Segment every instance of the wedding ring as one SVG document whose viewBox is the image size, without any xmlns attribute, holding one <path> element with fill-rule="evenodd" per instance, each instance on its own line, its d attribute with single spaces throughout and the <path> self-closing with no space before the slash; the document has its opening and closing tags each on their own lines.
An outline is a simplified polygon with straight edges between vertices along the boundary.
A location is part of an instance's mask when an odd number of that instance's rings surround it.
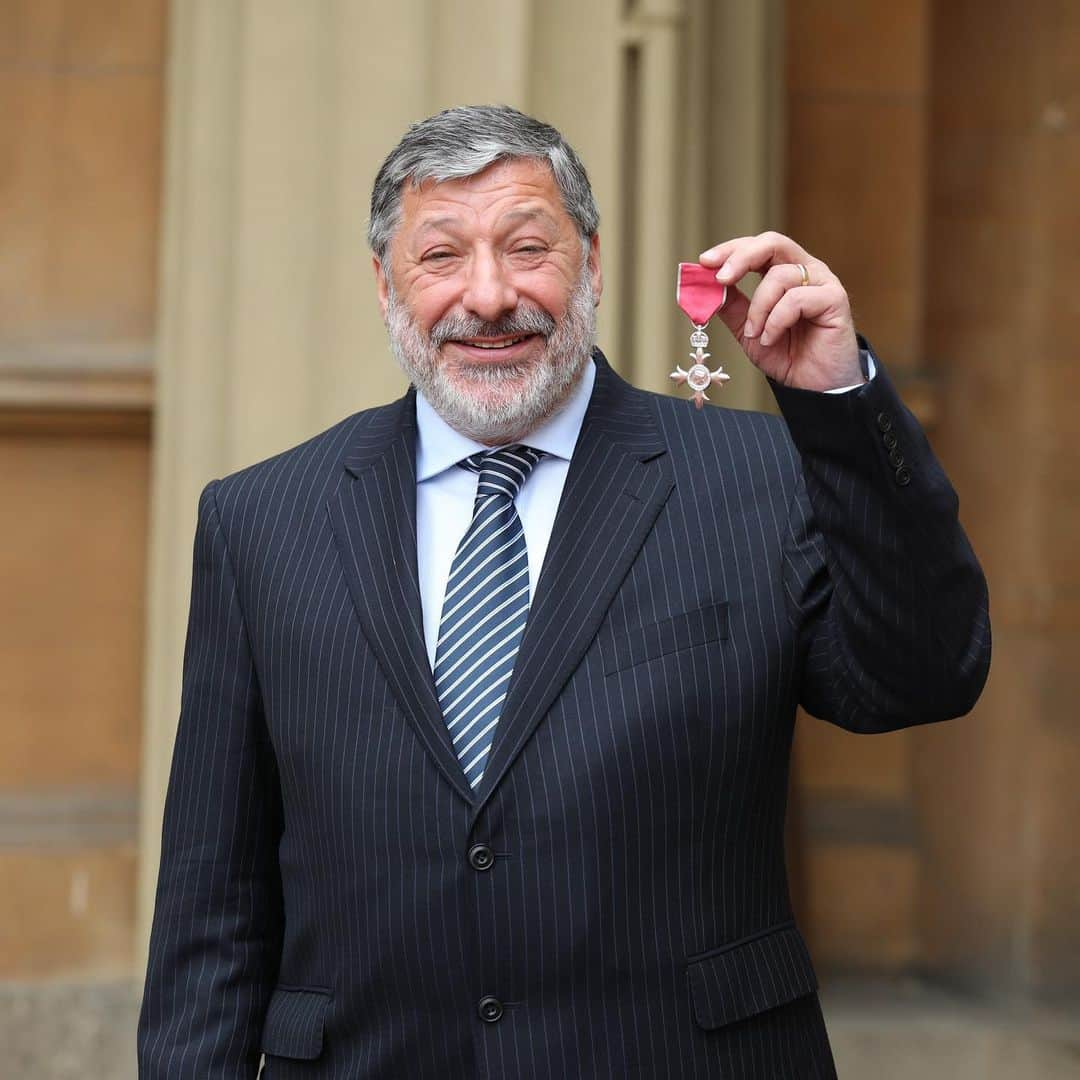
<svg viewBox="0 0 1080 1080">
<path fill-rule="evenodd" d="M 796 266 L 800 272 L 801 276 L 801 286 L 808 286 L 810 282 L 808 271 L 805 265 L 798 263 Z"/>
</svg>

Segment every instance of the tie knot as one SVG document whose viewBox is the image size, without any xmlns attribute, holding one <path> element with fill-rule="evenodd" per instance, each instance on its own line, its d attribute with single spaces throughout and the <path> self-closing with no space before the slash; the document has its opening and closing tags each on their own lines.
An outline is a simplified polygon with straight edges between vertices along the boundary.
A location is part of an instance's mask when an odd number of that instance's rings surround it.
<svg viewBox="0 0 1080 1080">
<path fill-rule="evenodd" d="M 544 456 L 543 452 L 521 444 L 515 444 L 494 451 L 475 454 L 460 462 L 461 466 L 479 474 L 477 498 L 492 495 L 504 495 L 513 500 L 537 462 Z"/>
</svg>

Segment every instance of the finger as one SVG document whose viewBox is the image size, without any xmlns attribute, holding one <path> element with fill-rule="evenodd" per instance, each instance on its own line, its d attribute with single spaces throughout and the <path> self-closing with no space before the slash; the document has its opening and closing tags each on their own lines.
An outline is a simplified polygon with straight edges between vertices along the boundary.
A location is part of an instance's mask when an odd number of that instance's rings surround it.
<svg viewBox="0 0 1080 1080">
<path fill-rule="evenodd" d="M 734 283 L 750 272 L 764 272 L 774 265 L 786 263 L 801 263 L 808 265 L 814 261 L 810 255 L 790 238 L 774 232 L 768 232 L 755 237 L 746 238 L 743 242 L 736 242 L 717 273 L 717 279 L 723 283 Z"/>
<path fill-rule="evenodd" d="M 754 292 L 746 319 L 746 337 L 753 338 L 762 329 L 776 304 L 788 290 L 801 286 L 803 282 L 802 272 L 798 266 L 790 264 L 781 264 L 768 270 Z"/>
<path fill-rule="evenodd" d="M 844 294 L 840 286 L 828 285 L 820 286 L 808 285 L 787 290 L 773 308 L 761 330 L 759 341 L 764 346 L 771 344 L 803 319 L 815 319 L 831 311 L 841 312 Z"/>
<path fill-rule="evenodd" d="M 750 236 L 743 236 L 730 239 L 703 252 L 699 256 L 699 262 L 704 266 L 715 269 L 720 267 L 727 259 L 736 246 L 744 243 L 755 238 Z"/>
<path fill-rule="evenodd" d="M 736 286 L 728 286 L 724 306 L 718 311 L 717 316 L 737 340 L 741 341 L 747 314 L 750 302 L 747 296 Z"/>
</svg>

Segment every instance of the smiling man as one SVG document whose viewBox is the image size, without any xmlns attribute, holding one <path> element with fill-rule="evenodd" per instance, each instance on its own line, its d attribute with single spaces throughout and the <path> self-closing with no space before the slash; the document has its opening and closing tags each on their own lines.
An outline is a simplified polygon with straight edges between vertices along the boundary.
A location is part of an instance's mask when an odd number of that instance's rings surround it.
<svg viewBox="0 0 1080 1080">
<path fill-rule="evenodd" d="M 208 486 L 201 497 L 181 716 L 166 807 L 161 871 L 139 1036 L 141 1077 L 255 1077 L 263 1054 L 270 1078 L 789 1078 L 834 1077 L 812 964 L 792 914 L 784 864 L 784 812 L 795 707 L 857 732 L 881 732 L 968 712 L 985 680 L 990 645 L 985 581 L 957 520 L 957 499 L 917 425 L 853 326 L 846 292 L 828 266 L 776 232 L 721 242 L 699 258 L 733 288 L 720 317 L 771 384 L 783 417 L 707 408 L 637 390 L 618 377 L 593 343 L 602 284 L 597 212 L 584 167 L 557 130 L 506 107 L 450 109 L 413 126 L 384 162 L 373 188 L 369 237 L 391 349 L 412 383 L 403 399 L 354 415 L 306 444 Z M 750 271 L 764 275 L 751 299 L 736 287 Z"/>
<path fill-rule="evenodd" d="M 475 176 L 436 183 L 432 178 L 402 193 L 399 225 L 391 244 L 373 236 L 379 294 L 393 352 L 409 378 L 438 415 L 458 431 L 488 445 L 513 442 L 562 407 L 588 362 L 595 335 L 595 308 L 601 289 L 598 235 L 584 236 L 564 208 L 551 168 L 537 159 L 511 159 L 494 163 Z"/>
</svg>

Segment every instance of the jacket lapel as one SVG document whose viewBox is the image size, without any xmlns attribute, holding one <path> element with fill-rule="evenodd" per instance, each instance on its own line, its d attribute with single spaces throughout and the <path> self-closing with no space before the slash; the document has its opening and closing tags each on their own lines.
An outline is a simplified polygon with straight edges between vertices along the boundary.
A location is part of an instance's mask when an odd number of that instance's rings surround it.
<svg viewBox="0 0 1080 1080">
<path fill-rule="evenodd" d="M 649 398 L 619 378 L 596 349 L 597 375 L 590 404 L 576 445 L 512 679 L 473 809 L 474 819 L 581 660 L 614 597 L 674 485 L 674 476 Z"/>
<path fill-rule="evenodd" d="M 460 765 L 438 703 L 424 641 L 417 567 L 415 449 L 415 392 L 411 389 L 406 396 L 380 412 L 379 423 L 366 428 L 343 463 L 350 475 L 327 506 L 352 600 L 364 631 L 395 697 L 426 749 L 462 798 L 471 804 L 475 795 Z"/>
</svg>

